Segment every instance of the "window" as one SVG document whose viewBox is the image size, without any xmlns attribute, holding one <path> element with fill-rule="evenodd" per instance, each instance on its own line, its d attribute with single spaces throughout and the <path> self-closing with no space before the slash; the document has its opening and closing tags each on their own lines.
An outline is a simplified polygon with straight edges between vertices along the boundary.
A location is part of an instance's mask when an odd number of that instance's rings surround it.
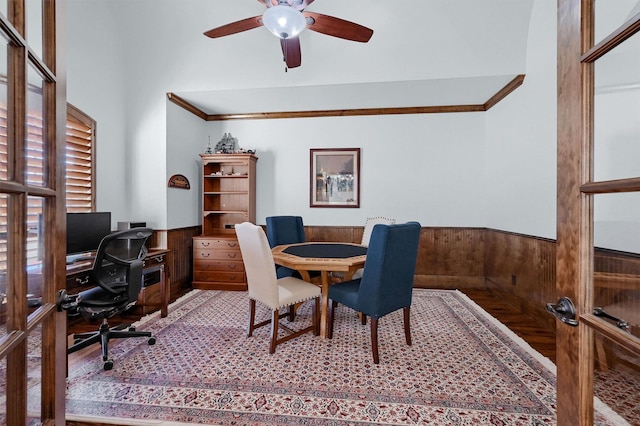
<svg viewBox="0 0 640 426">
<path fill-rule="evenodd" d="M 66 202 L 67 212 L 92 212 L 95 208 L 95 149 L 94 144 L 96 122 L 73 106 L 68 105 L 67 109 L 66 144 Z"/>
<path fill-rule="evenodd" d="M 68 212 L 89 212 L 95 210 L 95 149 L 94 145 L 96 124 L 94 120 L 72 105 L 67 105 L 66 144 L 66 206 Z M 30 109 L 27 119 L 28 131 L 28 165 L 26 179 L 32 184 L 44 181 L 42 164 L 44 160 L 41 111 L 37 109 Z M 36 202 L 37 198 L 29 198 L 27 210 L 27 228 L 29 245 L 27 256 L 29 264 L 40 261 L 38 244 L 42 220 L 41 207 Z M 5 164 L 9 161 L 9 154 L 7 144 L 7 107 L 6 102 L 0 102 L 0 163 Z M 8 223 L 0 223 L 0 270 L 5 270 L 7 266 L 7 240 L 1 236 L 6 235 Z M 0 179 L 7 179 L 6 172 L 9 167 L 0 167 Z M 6 212 L 7 206 L 6 200 L 0 198 L 0 211 Z M 30 87 L 30 93 L 41 93 L 41 89 Z M 6 79 L 4 84 L 0 84 L 0 88 L 6 92 Z M 6 213 L 0 216 L 6 218 Z"/>
</svg>

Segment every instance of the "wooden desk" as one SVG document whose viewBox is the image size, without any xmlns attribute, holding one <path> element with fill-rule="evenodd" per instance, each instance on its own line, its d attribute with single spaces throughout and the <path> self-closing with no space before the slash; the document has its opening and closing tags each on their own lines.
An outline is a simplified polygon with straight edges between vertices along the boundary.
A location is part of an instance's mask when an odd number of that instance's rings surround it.
<svg viewBox="0 0 640 426">
<path fill-rule="evenodd" d="M 321 271 L 322 292 L 321 301 L 320 333 L 322 337 L 327 337 L 328 323 L 327 325 L 328 313 L 328 290 L 330 283 L 329 272 L 343 272 L 345 275 L 344 280 L 350 280 L 353 275 L 358 269 L 363 268 L 366 260 L 366 254 L 347 257 L 324 257 L 316 256 L 312 254 L 305 257 L 298 255 L 284 252 L 291 247 L 298 246 L 305 246 L 313 249 L 313 246 L 324 245 L 329 245 L 350 246 L 360 248 L 365 247 L 356 244 L 344 243 L 322 242 L 308 242 L 304 243 L 277 246 L 272 249 L 273 258 L 276 264 L 290 268 L 299 271 L 305 281 L 310 282 L 309 271 Z"/>
<path fill-rule="evenodd" d="M 159 307 L 162 317 L 168 316 L 169 290 L 169 286 L 167 280 L 165 267 L 166 263 L 166 256 L 170 250 L 164 249 L 150 249 L 147 254 L 144 260 L 143 273 L 143 287 L 139 295 L 136 305 L 142 307 L 143 314 L 149 313 Z M 86 290 L 89 283 L 89 274 L 92 268 L 92 261 L 83 261 L 67 265 L 66 278 L 66 287 L 68 294 L 75 294 L 81 291 Z M 144 282 L 152 278 L 155 282 Z M 159 281 L 155 281 L 156 275 Z"/>
</svg>

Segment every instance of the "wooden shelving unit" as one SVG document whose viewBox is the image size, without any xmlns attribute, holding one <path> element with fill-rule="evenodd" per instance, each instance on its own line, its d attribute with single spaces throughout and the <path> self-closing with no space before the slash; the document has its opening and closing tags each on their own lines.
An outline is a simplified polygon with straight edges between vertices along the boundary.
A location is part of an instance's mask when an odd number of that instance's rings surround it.
<svg viewBox="0 0 640 426">
<path fill-rule="evenodd" d="M 201 154 L 202 162 L 202 235 L 194 237 L 193 252 L 193 287 L 201 289 L 246 290 L 246 277 L 238 243 L 233 228 L 235 224 L 247 221 L 255 223 L 256 198 L 255 194 L 256 182 L 255 176 L 257 157 L 252 154 Z"/>
</svg>

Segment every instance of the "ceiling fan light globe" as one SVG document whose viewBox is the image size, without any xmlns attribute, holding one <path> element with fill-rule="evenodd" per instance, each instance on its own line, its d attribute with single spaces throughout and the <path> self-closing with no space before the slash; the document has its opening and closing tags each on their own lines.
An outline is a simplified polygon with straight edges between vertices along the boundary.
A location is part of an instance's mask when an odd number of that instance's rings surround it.
<svg viewBox="0 0 640 426">
<path fill-rule="evenodd" d="M 268 30 L 281 39 L 286 39 L 296 37 L 306 28 L 306 19 L 302 13 L 289 6 L 283 5 L 277 5 L 269 8 L 265 11 L 262 18 L 263 24 Z"/>
</svg>

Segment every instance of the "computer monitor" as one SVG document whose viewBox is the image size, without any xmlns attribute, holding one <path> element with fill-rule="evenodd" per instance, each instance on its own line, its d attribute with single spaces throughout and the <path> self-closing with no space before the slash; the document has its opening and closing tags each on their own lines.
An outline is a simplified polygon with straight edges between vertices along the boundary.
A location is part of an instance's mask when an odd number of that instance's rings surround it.
<svg viewBox="0 0 640 426">
<path fill-rule="evenodd" d="M 111 212 L 88 212 L 86 213 L 67 213 L 67 258 L 72 257 L 75 261 L 78 256 L 68 256 L 71 255 L 80 255 L 96 251 L 103 237 L 111 233 Z"/>
</svg>

